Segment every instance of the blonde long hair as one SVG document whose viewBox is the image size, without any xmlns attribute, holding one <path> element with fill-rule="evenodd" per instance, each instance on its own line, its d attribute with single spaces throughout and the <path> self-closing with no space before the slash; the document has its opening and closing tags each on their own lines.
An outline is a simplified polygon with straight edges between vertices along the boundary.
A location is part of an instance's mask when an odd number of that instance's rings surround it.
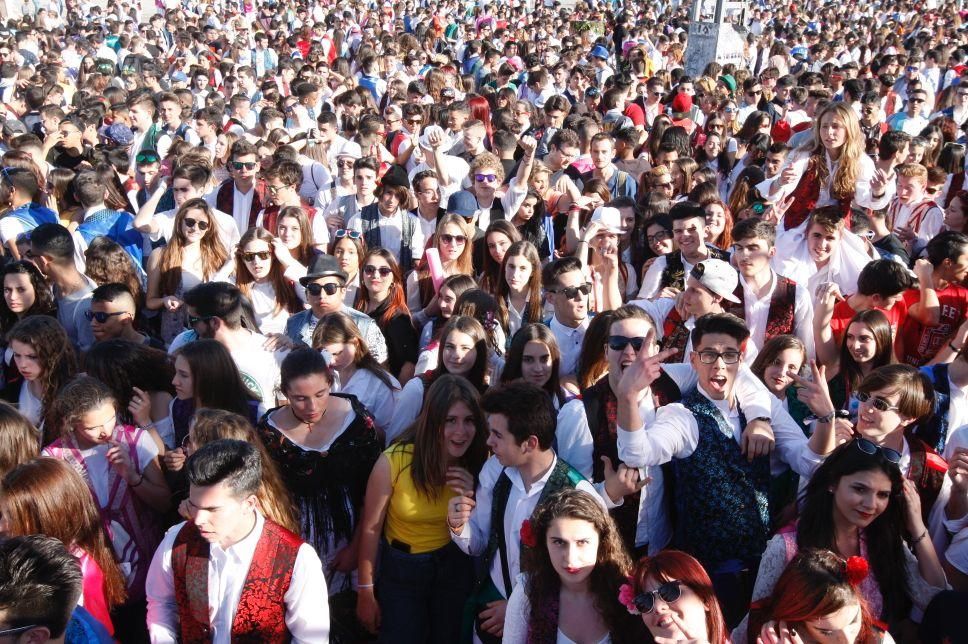
<svg viewBox="0 0 968 644">
<path fill-rule="evenodd" d="M 830 169 L 826 162 L 826 149 L 821 139 L 821 125 L 825 116 L 829 115 L 839 118 L 844 124 L 846 132 L 846 139 L 839 158 L 839 165 L 831 183 L 831 195 L 843 200 L 854 194 L 858 177 L 860 173 L 860 160 L 864 152 L 864 139 L 860 130 L 858 118 L 849 104 L 842 102 L 834 102 L 827 105 L 817 114 L 811 140 L 802 146 L 801 150 L 809 154 L 808 169 L 812 166 L 816 171 L 818 180 L 825 183 L 829 178 Z"/>
</svg>

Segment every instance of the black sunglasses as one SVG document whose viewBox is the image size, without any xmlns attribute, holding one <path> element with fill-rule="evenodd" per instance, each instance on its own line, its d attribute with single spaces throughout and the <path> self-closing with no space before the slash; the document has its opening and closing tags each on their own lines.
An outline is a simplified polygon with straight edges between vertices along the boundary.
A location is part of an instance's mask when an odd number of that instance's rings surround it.
<svg viewBox="0 0 968 644">
<path fill-rule="evenodd" d="M 587 296 L 591 291 L 592 286 L 588 282 L 577 287 L 560 287 L 549 292 L 563 294 L 568 300 L 580 299 L 580 296 Z"/>
<path fill-rule="evenodd" d="M 187 317 L 187 320 L 189 327 L 193 327 L 197 324 L 201 322 L 207 322 L 217 316 L 194 316 L 189 314 Z"/>
<path fill-rule="evenodd" d="M 243 252 L 242 257 L 243 261 L 248 262 L 252 262 L 257 258 L 264 261 L 269 259 L 272 255 L 272 251 L 260 251 L 258 252 Z"/>
<path fill-rule="evenodd" d="M 249 170 L 253 169 L 257 167 L 257 162 L 243 162 L 235 161 L 231 163 L 232 168 L 236 170 L 242 170 L 243 168 Z"/>
<path fill-rule="evenodd" d="M 183 219 L 183 223 L 190 228 L 196 228 L 201 231 L 205 231 L 208 230 L 210 224 L 206 221 L 196 220 L 198 219 L 192 218 L 187 217 Z"/>
<path fill-rule="evenodd" d="M 645 340 L 645 337 L 629 337 L 617 335 L 612 335 L 608 337 L 608 346 L 612 351 L 620 352 L 624 351 L 627 346 L 631 344 L 633 351 L 637 353 L 640 351 Z"/>
<path fill-rule="evenodd" d="M 112 317 L 123 315 L 127 312 L 121 311 L 108 313 L 102 311 L 96 312 L 88 310 L 83 313 L 88 322 L 96 320 L 100 324 L 104 324 Z"/>
<path fill-rule="evenodd" d="M 886 460 L 896 465 L 901 461 L 901 454 L 897 451 L 893 449 L 879 446 L 867 439 L 859 437 L 854 440 L 854 444 L 859 450 L 868 455 L 873 456 L 880 452 Z"/>
<path fill-rule="evenodd" d="M 309 294 L 315 297 L 319 297 L 324 290 L 327 295 L 332 296 L 342 288 L 339 284 L 331 283 L 321 284 L 317 283 L 310 283 L 305 288 Z"/>
<path fill-rule="evenodd" d="M 363 267 L 363 271 L 364 275 L 368 276 L 372 276 L 377 273 L 382 277 L 386 277 L 392 274 L 392 270 L 388 267 L 378 267 L 371 265 L 367 265 Z"/>
<path fill-rule="evenodd" d="M 662 584 L 656 590 L 644 592 L 634 598 L 633 603 L 640 613 L 645 614 L 652 612 L 655 609 L 656 595 L 668 604 L 676 601 L 682 596 L 681 582 L 677 580 L 673 580 Z"/>
</svg>

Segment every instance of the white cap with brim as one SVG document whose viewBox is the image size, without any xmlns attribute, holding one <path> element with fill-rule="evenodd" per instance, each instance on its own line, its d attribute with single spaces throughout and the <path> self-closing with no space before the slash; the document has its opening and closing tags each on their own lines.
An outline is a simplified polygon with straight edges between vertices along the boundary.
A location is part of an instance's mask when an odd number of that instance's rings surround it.
<svg viewBox="0 0 968 644">
<path fill-rule="evenodd" d="M 706 289 L 728 301 L 740 304 L 740 300 L 734 293 L 739 283 L 738 271 L 726 262 L 718 259 L 707 259 L 695 265 L 689 276 L 696 280 Z"/>
</svg>

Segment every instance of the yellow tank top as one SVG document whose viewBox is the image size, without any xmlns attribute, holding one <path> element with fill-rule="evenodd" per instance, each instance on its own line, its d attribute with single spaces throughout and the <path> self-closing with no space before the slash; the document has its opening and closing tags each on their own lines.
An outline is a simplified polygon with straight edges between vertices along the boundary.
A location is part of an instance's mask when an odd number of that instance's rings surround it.
<svg viewBox="0 0 968 644">
<path fill-rule="evenodd" d="M 384 535 L 388 542 L 395 540 L 409 545 L 411 554 L 431 552 L 447 545 L 450 541 L 449 531 L 446 520 L 449 500 L 457 494 L 445 486 L 441 487 L 436 499 L 429 499 L 415 488 L 410 469 L 413 457 L 414 444 L 395 444 L 384 452 L 390 462 L 392 492 L 388 506 L 384 528 Z"/>
</svg>

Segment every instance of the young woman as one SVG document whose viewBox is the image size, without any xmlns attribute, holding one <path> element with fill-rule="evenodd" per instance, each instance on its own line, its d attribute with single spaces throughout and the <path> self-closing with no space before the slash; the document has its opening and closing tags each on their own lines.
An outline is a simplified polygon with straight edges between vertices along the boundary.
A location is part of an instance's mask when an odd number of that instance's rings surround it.
<svg viewBox="0 0 968 644">
<path fill-rule="evenodd" d="M 462 609 L 473 585 L 473 563 L 451 541 L 446 519 L 450 499 L 475 488 L 477 476 L 487 456 L 486 427 L 476 388 L 462 377 L 443 375 L 430 387 L 419 417 L 402 438 L 379 457 L 368 479 L 360 543 L 357 613 L 365 628 L 379 635 L 379 642 L 424 643 L 444 644 L 460 641 Z M 378 575 L 376 568 L 378 550 L 380 563 Z"/>
<path fill-rule="evenodd" d="M 908 617 L 913 606 L 923 610 L 933 596 L 945 587 L 945 577 L 921 516 L 921 506 L 915 485 L 905 479 L 897 464 L 901 453 L 879 446 L 863 437 L 838 447 L 815 472 L 806 489 L 795 530 L 783 530 L 769 541 L 762 558 L 753 593 L 753 601 L 757 602 L 771 596 L 784 569 L 800 549 L 820 548 L 832 551 L 842 558 L 858 556 L 868 560 L 872 574 L 860 584 L 860 591 L 875 618 L 892 625 Z M 872 409 L 871 414 L 880 417 L 896 412 L 879 412 Z"/>
<path fill-rule="evenodd" d="M 77 373 L 77 363 L 74 350 L 63 328 L 55 318 L 44 316 L 32 316 L 19 321 L 7 335 L 8 345 L 13 354 L 13 360 L 22 380 L 18 391 L 12 392 L 17 397 L 10 401 L 16 403 L 19 411 L 33 424 L 44 431 L 43 445 L 48 444 L 59 435 L 59 430 L 53 427 L 47 428 L 54 402 L 64 384 Z"/>
<path fill-rule="evenodd" d="M 56 316 L 56 306 L 50 288 L 39 270 L 31 261 L 17 260 L 9 263 L 0 270 L 0 279 L 2 279 L 3 297 L 0 301 L 0 331 L 4 336 L 19 320 L 32 315 Z"/>
<path fill-rule="evenodd" d="M 234 132 L 220 132 L 217 137 L 212 172 L 213 180 L 219 184 L 232 177 L 228 167 L 230 160 L 230 152 L 232 145 L 239 139 L 238 135 Z"/>
<path fill-rule="evenodd" d="M 463 376 L 479 391 L 486 389 L 486 377 L 489 365 L 487 342 L 487 333 L 479 321 L 469 317 L 455 316 L 447 324 L 442 333 L 438 353 L 438 365 L 434 370 L 411 379 L 403 388 L 398 399 L 393 421 L 387 431 L 387 444 L 391 443 L 404 432 L 417 417 L 424 403 L 425 393 L 428 387 L 437 379 L 446 374 Z"/>
<path fill-rule="evenodd" d="M 473 230 L 461 216 L 448 214 L 442 217 L 438 223 L 432 246 L 437 249 L 444 275 L 450 276 L 459 274 L 469 276 L 473 275 L 472 255 L 473 245 Z M 440 294 L 434 292 L 434 285 L 426 259 L 420 261 L 419 268 L 409 274 L 406 281 L 407 303 L 416 325 L 420 326 L 440 313 Z"/>
<path fill-rule="evenodd" d="M 190 421 L 196 409 L 207 408 L 220 409 L 240 414 L 254 423 L 264 412 L 260 398 L 250 391 L 244 382 L 230 353 L 220 342 L 210 339 L 200 339 L 183 346 L 174 353 L 174 375 L 171 382 L 176 396 L 168 406 L 173 430 L 173 445 L 181 445 L 188 433 Z"/>
<path fill-rule="evenodd" d="M 99 509 L 102 527 L 109 536 L 115 556 L 127 581 L 129 603 L 144 601 L 145 580 L 151 559 L 161 539 L 160 517 L 169 507 L 171 494 L 160 468 L 158 447 L 147 431 L 117 423 L 117 404 L 107 387 L 90 376 L 78 376 L 63 388 L 56 401 L 55 410 L 60 437 L 42 451 L 43 455 L 66 461 L 85 480 Z"/>
<path fill-rule="evenodd" d="M 705 242 L 725 251 L 730 251 L 733 243 L 731 232 L 734 222 L 728 206 L 719 199 L 703 204 L 706 213 Z"/>
<path fill-rule="evenodd" d="M 824 308 L 830 313 L 815 315 L 814 330 L 816 339 L 818 363 L 825 365 L 830 393 L 836 409 L 847 409 L 851 414 L 851 418 L 856 420 L 856 401 L 852 402 L 852 395 L 862 380 L 876 368 L 894 362 L 893 338 L 891 326 L 887 318 L 882 312 L 875 309 L 859 312 L 851 319 L 838 350 L 835 346 L 830 322 L 832 318 L 832 305 Z M 830 298 L 822 296 L 818 300 L 825 302 Z"/>
<path fill-rule="evenodd" d="M 349 317 L 338 312 L 326 315 L 317 325 L 312 335 L 312 345 L 314 349 L 326 351 L 330 354 L 334 371 L 339 377 L 337 391 L 343 394 L 353 395 L 373 416 L 380 434 L 384 435 L 393 417 L 397 395 L 400 390 L 400 383 L 382 367 L 374 359 L 357 327 Z"/>
<path fill-rule="evenodd" d="M 471 276 L 460 274 L 446 277 L 441 285 L 437 296 L 440 310 L 439 315 L 428 321 L 424 325 L 420 336 L 419 345 L 422 353 L 429 351 L 436 352 L 438 347 L 440 335 L 444 327 L 453 315 L 457 299 L 465 292 L 478 287 Z M 417 375 L 427 370 L 421 368 L 421 362 L 419 359 L 416 371 Z"/>
<path fill-rule="evenodd" d="M 388 357 L 388 370 L 402 385 L 413 377 L 419 350 L 419 336 L 414 327 L 406 301 L 402 277 L 398 262 L 392 253 L 382 247 L 367 251 L 362 263 L 362 286 L 357 297 L 356 307 L 374 319 L 387 341 Z"/>
<path fill-rule="evenodd" d="M 632 615 L 616 600 L 632 566 L 614 522 L 598 500 L 586 492 L 574 489 L 565 489 L 551 495 L 540 504 L 522 532 L 521 573 L 507 604 L 502 642 L 506 644 L 587 642 L 601 644 L 645 641 L 646 635 L 642 622 Z"/>
<path fill-rule="evenodd" d="M 561 356 L 555 336 L 545 324 L 530 323 L 523 326 L 513 337 L 508 350 L 500 378 L 502 384 L 521 379 L 543 389 L 548 393 L 557 410 L 572 397 L 559 383 L 559 368 Z"/>
<path fill-rule="evenodd" d="M 0 401 L 0 435 L 4 436 L 0 444 L 0 478 L 19 465 L 38 456 L 40 449 L 40 432 L 22 415 L 13 406 Z"/>
<path fill-rule="evenodd" d="M 335 381 L 335 366 L 317 350 L 304 348 L 292 351 L 281 364 L 281 392 L 290 403 L 267 412 L 257 426 L 257 431 L 270 456 L 279 469 L 300 516 L 301 536 L 316 549 L 326 568 L 330 595 L 351 588 L 351 573 L 355 569 L 360 531 L 356 528 L 362 511 L 367 478 L 382 447 L 372 416 L 354 396 L 332 392 Z"/>
<path fill-rule="evenodd" d="M 119 283 L 125 285 L 139 307 L 143 306 L 145 297 L 145 286 L 142 282 L 139 269 L 135 265 L 133 260 L 123 247 L 113 240 L 105 236 L 101 236 L 93 239 L 84 253 L 85 261 L 85 275 L 99 285 L 111 283 Z"/>
<path fill-rule="evenodd" d="M 652 258 L 673 253 L 678 249 L 672 231 L 672 226 L 671 222 L 666 215 L 660 214 L 645 220 L 644 225 L 646 233 L 646 242 Z M 646 269 L 647 264 L 643 268 L 643 276 Z"/>
<path fill-rule="evenodd" d="M 818 642 L 836 641 L 845 644 L 881 644 L 894 641 L 891 637 L 877 628 L 859 586 L 869 575 L 868 561 L 860 557 L 843 558 L 826 549 L 807 548 L 798 552 L 778 579 L 772 595 L 751 610 L 748 644 L 779 644 L 790 641 L 797 636 L 803 641 Z"/>
<path fill-rule="evenodd" d="M 174 338 L 186 328 L 187 314 L 182 299 L 184 293 L 199 284 L 211 280 L 224 266 L 229 256 L 221 241 L 212 209 L 204 199 L 190 199 L 182 205 L 175 216 L 172 237 L 167 244 L 152 251 L 148 258 L 147 266 L 148 280 L 146 307 L 151 310 L 161 310 L 161 337 L 166 344 L 170 344 Z"/>
<path fill-rule="evenodd" d="M 776 398 L 782 402 L 785 409 L 800 423 L 809 412 L 805 405 L 796 398 L 794 382 L 789 373 L 800 374 L 807 358 L 806 347 L 800 339 L 791 335 L 778 335 L 767 341 L 760 350 L 750 369 Z"/>
<path fill-rule="evenodd" d="M 279 239 L 288 250 L 293 258 L 303 266 L 308 268 L 312 260 L 319 251 L 315 248 L 311 224 L 305 212 L 301 207 L 287 206 L 281 209 L 277 218 L 276 228 Z"/>
<path fill-rule="evenodd" d="M 711 644 L 726 644 L 729 640 L 729 633 L 710 578 L 700 563 L 688 554 L 674 550 L 664 550 L 650 557 L 644 557 L 635 564 L 628 585 L 623 585 L 617 600 L 633 615 L 639 615 L 655 641 L 678 642 L 701 642 Z"/>
<path fill-rule="evenodd" d="M 286 322 L 291 314 L 301 311 L 306 307 L 297 295 L 294 282 L 305 275 L 305 268 L 298 265 L 281 242 L 277 242 L 269 232 L 262 228 L 250 228 L 240 239 L 235 258 L 235 283 L 252 304 L 261 334 L 284 333 Z"/>
<path fill-rule="evenodd" d="M 80 562 L 83 579 L 80 603 L 112 636 L 115 630 L 109 612 L 123 603 L 126 596 L 125 579 L 107 541 L 98 508 L 84 479 L 69 465 L 63 461 L 51 458 L 36 458 L 23 463 L 5 474 L 0 485 L 0 533 L 7 538 L 33 534 L 43 534 L 60 540 Z"/>
<path fill-rule="evenodd" d="M 578 394 L 580 390 L 588 389 L 608 373 L 608 365 L 605 353 L 605 345 L 608 339 L 608 333 L 613 317 L 612 311 L 604 311 L 591 318 L 585 333 L 577 361 L 575 378 L 574 382 L 566 382 L 566 386 L 574 387 L 573 393 Z"/>
<path fill-rule="evenodd" d="M 521 236 L 516 227 L 506 220 L 491 221 L 485 233 L 485 240 L 486 252 L 483 259 L 483 270 L 478 279 L 479 287 L 492 295 L 496 294 L 498 284 L 501 280 L 503 263 L 505 255 L 512 244 L 521 241 Z"/>
<path fill-rule="evenodd" d="M 550 222 L 550 218 L 546 214 L 544 201 L 539 193 L 529 188 L 521 205 L 510 221 L 517 229 L 522 239 L 527 241 L 535 246 L 541 260 L 546 260 L 551 256 L 552 250 L 546 226 Z"/>
<path fill-rule="evenodd" d="M 542 321 L 543 305 L 541 294 L 541 263 L 538 251 L 530 241 L 515 242 L 507 251 L 502 262 L 502 278 L 498 283 L 495 296 L 497 300 L 499 321 L 506 333 L 506 337 L 511 338 L 523 324 Z"/>
<path fill-rule="evenodd" d="M 94 344 L 86 354 L 84 363 L 86 373 L 108 386 L 118 404 L 120 422 L 147 430 L 160 438 L 159 450 L 163 451 L 176 447 L 174 431 L 169 410 L 175 391 L 173 386 L 174 368 L 164 351 L 122 340 L 105 340 Z"/>
<path fill-rule="evenodd" d="M 329 254 L 333 255 L 339 263 L 341 268 L 348 276 L 345 292 L 344 303 L 352 308 L 356 300 L 361 281 L 360 270 L 362 266 L 363 258 L 366 253 L 365 243 L 360 233 L 353 230 L 340 229 L 335 232 L 334 237 L 329 246 Z"/>
</svg>

